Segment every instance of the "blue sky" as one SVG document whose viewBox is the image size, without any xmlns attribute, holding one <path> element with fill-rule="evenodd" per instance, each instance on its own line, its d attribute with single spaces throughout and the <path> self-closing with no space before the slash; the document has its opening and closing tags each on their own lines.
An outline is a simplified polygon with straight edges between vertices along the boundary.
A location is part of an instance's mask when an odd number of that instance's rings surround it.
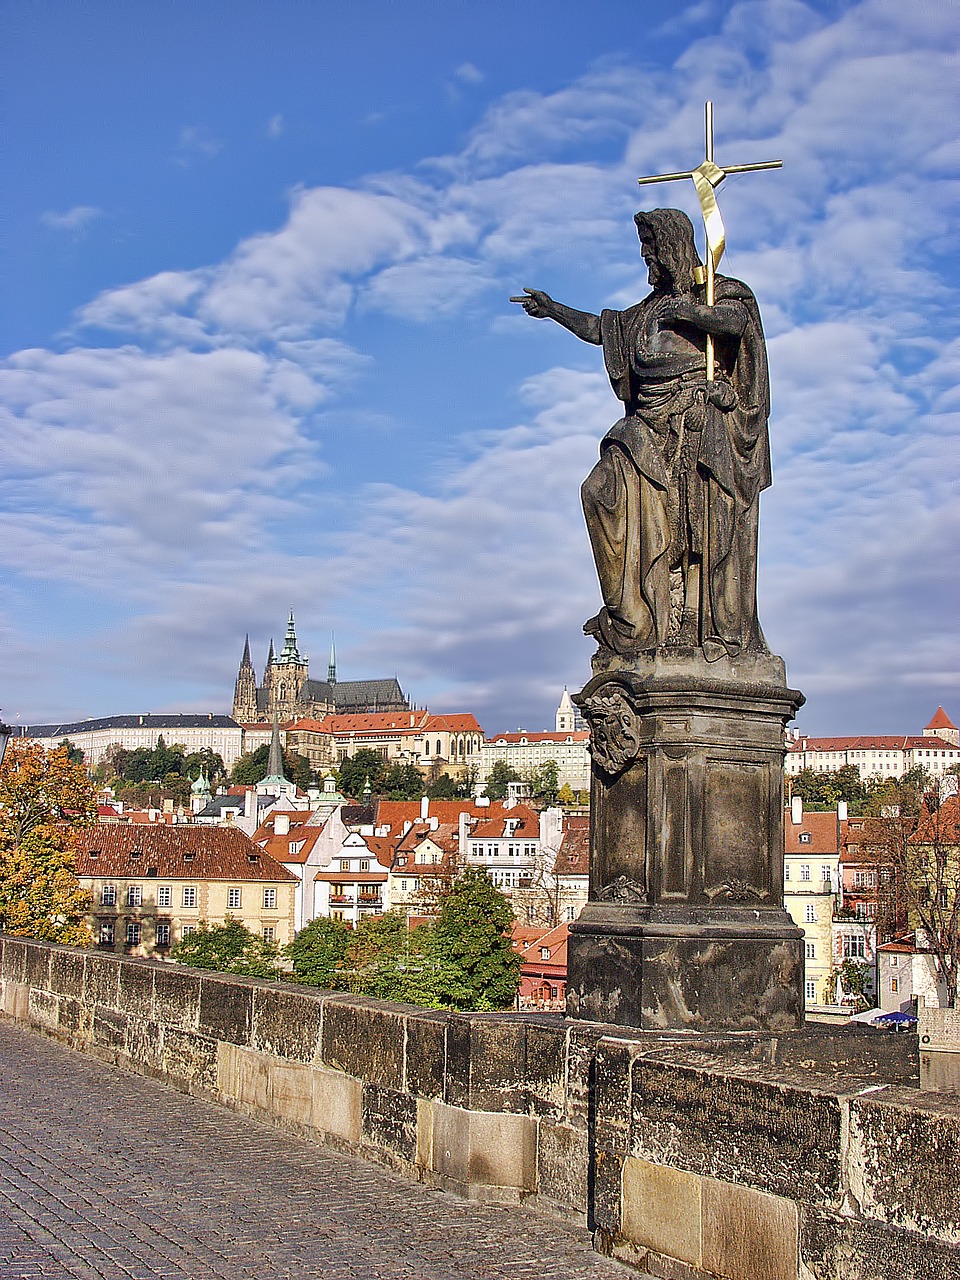
<svg viewBox="0 0 960 1280">
<path fill-rule="evenodd" d="M 731 178 L 720 191 L 729 236 L 725 270 L 750 282 L 760 299 L 771 351 L 774 484 L 761 504 L 761 621 L 808 703 L 799 721 L 807 733 L 916 732 L 940 702 L 958 720 L 958 434 L 957 99 L 960 8 L 946 0 L 712 3 L 408 0 L 33 3 L 3 3 L 4 223 L 0 379 L 0 704 L 13 723 L 134 711 L 227 709 L 245 632 L 258 664 L 293 606 L 303 647 L 320 675 L 333 630 L 342 678 L 397 674 L 412 697 L 436 710 L 474 710 L 486 730 L 549 727 L 561 688 L 587 678 L 591 646 L 579 632 L 599 602 L 577 491 L 617 410 L 596 350 L 511 308 L 506 298 L 528 284 L 590 310 L 635 302 L 646 290 L 631 214 L 658 201 L 697 212 L 691 186 L 638 190 L 636 176 L 695 165 L 701 153 L 703 99 L 715 100 L 718 163 L 783 158 L 783 171 Z"/>
</svg>

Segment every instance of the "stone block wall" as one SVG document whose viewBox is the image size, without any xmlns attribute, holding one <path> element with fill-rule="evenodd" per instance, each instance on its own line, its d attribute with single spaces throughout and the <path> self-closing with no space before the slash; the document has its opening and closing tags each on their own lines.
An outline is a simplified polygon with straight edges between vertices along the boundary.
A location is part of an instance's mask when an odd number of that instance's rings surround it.
<svg viewBox="0 0 960 1280">
<path fill-rule="evenodd" d="M 873 1031 L 814 1029 L 777 1037 L 755 1033 L 712 1037 L 636 1032 L 544 1015 L 448 1013 L 2 937 L 0 941 L 0 1012 L 84 1051 L 358 1156 L 373 1159 L 430 1186 L 528 1208 L 591 1226 L 597 1247 L 647 1274 L 674 1280 L 934 1280 L 960 1273 L 960 1099 L 917 1090 L 917 1037 Z"/>
</svg>

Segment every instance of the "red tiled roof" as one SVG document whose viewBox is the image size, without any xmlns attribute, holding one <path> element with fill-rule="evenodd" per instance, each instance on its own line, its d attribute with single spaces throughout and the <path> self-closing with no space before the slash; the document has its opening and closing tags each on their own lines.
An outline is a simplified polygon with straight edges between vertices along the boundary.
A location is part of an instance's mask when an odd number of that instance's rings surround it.
<svg viewBox="0 0 960 1280">
<path fill-rule="evenodd" d="M 844 752 L 852 750 L 908 750 L 922 748 L 940 748 L 957 749 L 955 744 L 933 736 L 913 735 L 874 735 L 870 736 L 826 738 L 803 737 L 789 743 L 788 752 L 798 753 L 815 751 L 830 752 Z"/>
<path fill-rule="evenodd" d="M 933 717 L 925 729 L 940 729 L 944 728 L 957 729 L 941 705 L 939 706 Z"/>
<path fill-rule="evenodd" d="M 414 733 L 421 731 L 430 717 L 428 712 L 412 712 L 346 713 L 326 715 L 319 723 L 320 731 L 336 734 L 345 734 L 349 733 L 379 735 L 387 733 Z"/>
<path fill-rule="evenodd" d="M 944 800 L 937 810 L 932 813 L 927 809 L 923 812 L 916 830 L 910 837 L 910 844 L 932 844 L 938 840 L 941 845 L 952 846 L 960 845 L 960 795 L 951 795 Z"/>
<path fill-rule="evenodd" d="M 468 713 L 430 715 L 424 727 L 429 732 L 445 731 L 452 732 L 469 732 L 483 735 L 481 727 L 473 715 Z"/>
<path fill-rule="evenodd" d="M 155 867 L 157 876 L 169 879 L 289 882 L 297 879 L 237 827 L 215 827 L 180 824 L 170 827 L 157 824 L 132 827 L 112 824 L 88 829 L 82 833 L 77 854 L 77 875 L 84 876 L 146 877 Z"/>
<path fill-rule="evenodd" d="M 789 808 L 785 811 L 784 828 L 784 851 L 788 854 L 804 854 L 812 856 L 838 853 L 838 825 L 836 812 L 804 812 L 800 825 L 794 825 L 791 820 L 791 812 Z M 802 833 L 808 833 L 813 837 L 810 842 L 801 842 L 799 838 Z"/>
<path fill-rule="evenodd" d="M 554 869 L 554 875 L 589 875 L 589 817 L 577 815 L 564 818 L 564 830 Z"/>
<path fill-rule="evenodd" d="M 539 837 L 539 816 L 526 805 L 518 804 L 505 811 L 501 806 L 499 812 L 485 819 L 481 819 L 470 831 L 470 838 L 475 839 L 496 839 L 505 838 L 505 823 L 511 820 L 520 820 L 514 830 L 512 838 L 519 839 L 533 839 Z"/>
</svg>

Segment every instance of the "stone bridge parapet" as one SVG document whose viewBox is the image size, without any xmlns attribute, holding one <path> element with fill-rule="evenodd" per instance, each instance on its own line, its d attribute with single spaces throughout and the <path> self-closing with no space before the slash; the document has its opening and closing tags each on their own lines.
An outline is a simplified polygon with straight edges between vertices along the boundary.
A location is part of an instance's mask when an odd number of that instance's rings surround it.
<svg viewBox="0 0 960 1280">
<path fill-rule="evenodd" d="M 597 1247 L 645 1273 L 671 1280 L 939 1280 L 960 1271 L 960 1098 L 918 1091 L 917 1037 L 865 1028 L 708 1036 L 636 1031 L 544 1015 L 451 1013 L 0 936 L 0 1012 L 71 1046 L 354 1155 L 378 1161 L 425 1184 L 590 1225 Z"/>
</svg>

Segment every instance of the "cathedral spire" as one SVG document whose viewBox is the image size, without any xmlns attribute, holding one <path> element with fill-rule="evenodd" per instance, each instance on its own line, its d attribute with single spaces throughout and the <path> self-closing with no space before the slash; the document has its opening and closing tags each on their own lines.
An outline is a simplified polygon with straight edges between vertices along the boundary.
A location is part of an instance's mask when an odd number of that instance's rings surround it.
<svg viewBox="0 0 960 1280">
<path fill-rule="evenodd" d="M 245 643 L 241 663 L 242 668 L 252 666 L 249 641 L 249 634 L 247 634 L 245 638 Z"/>
<path fill-rule="evenodd" d="M 298 650 L 293 610 L 291 610 L 287 626 L 284 646 L 279 659 L 280 663 L 291 662 L 298 663 L 302 660 Z"/>
<path fill-rule="evenodd" d="M 275 661 L 274 643 L 271 636 L 266 664 L 269 668 Z"/>
<path fill-rule="evenodd" d="M 330 653 L 328 667 L 328 683 L 332 686 L 336 684 L 337 677 L 336 670 L 336 659 L 334 638 L 332 634 L 331 639 Z"/>
</svg>

